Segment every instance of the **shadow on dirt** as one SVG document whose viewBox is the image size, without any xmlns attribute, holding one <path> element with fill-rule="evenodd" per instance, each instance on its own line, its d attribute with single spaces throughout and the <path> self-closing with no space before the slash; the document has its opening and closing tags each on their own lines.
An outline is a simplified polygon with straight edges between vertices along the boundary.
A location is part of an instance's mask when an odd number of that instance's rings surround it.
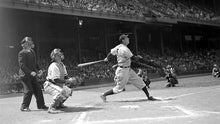
<svg viewBox="0 0 220 124">
<path fill-rule="evenodd" d="M 67 113 L 82 112 L 97 111 L 104 109 L 103 108 L 91 107 L 72 107 L 68 106 L 68 107 L 63 109 L 59 109 L 59 112 L 56 114 L 63 113 Z"/>
<path fill-rule="evenodd" d="M 149 100 L 145 98 L 141 99 L 132 99 L 126 100 L 114 101 L 117 102 L 122 102 L 120 103 L 127 102 L 150 102 L 161 101 L 165 101 L 176 100 L 176 98 L 155 98 L 155 100 Z"/>
</svg>

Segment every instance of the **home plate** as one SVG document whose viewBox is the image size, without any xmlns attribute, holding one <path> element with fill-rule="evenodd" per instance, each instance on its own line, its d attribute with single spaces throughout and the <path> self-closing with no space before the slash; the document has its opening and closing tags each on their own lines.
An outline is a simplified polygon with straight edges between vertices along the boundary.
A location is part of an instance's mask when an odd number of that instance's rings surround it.
<svg viewBox="0 0 220 124">
<path fill-rule="evenodd" d="M 120 108 L 133 109 L 137 109 L 141 107 L 137 105 L 123 105 L 125 106 L 120 106 Z"/>
</svg>

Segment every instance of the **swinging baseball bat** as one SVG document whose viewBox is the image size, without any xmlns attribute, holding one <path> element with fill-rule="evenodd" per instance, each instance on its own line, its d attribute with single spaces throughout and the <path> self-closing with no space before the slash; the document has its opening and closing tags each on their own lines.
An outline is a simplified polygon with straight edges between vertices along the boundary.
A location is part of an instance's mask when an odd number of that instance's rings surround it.
<svg viewBox="0 0 220 124">
<path fill-rule="evenodd" d="M 77 67 L 82 67 L 90 65 L 95 64 L 102 62 L 104 62 L 104 60 L 97 60 L 99 61 L 95 61 L 83 63 L 77 65 Z"/>
</svg>

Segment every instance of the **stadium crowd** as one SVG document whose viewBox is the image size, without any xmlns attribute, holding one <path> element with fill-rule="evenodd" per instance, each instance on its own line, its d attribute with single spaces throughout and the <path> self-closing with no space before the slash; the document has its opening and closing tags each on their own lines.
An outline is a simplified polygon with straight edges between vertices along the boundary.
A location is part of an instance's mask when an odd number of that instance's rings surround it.
<svg viewBox="0 0 220 124">
<path fill-rule="evenodd" d="M 106 13 L 119 14 L 128 16 L 128 15 L 136 17 L 143 17 L 146 15 L 151 17 L 152 13 L 158 17 L 167 17 L 172 18 L 185 19 L 194 21 L 217 22 L 212 19 L 213 16 L 214 18 L 214 13 L 210 10 L 205 10 L 198 7 L 194 5 L 190 6 L 184 4 L 179 1 L 169 0 L 17 0 L 22 2 L 38 4 L 46 6 L 59 7 L 71 8 L 84 10 L 97 12 Z"/>
<path fill-rule="evenodd" d="M 144 50 L 140 50 L 139 54 L 144 57 L 144 59 L 150 60 L 151 61 L 162 67 L 166 67 L 168 64 L 175 68 L 177 74 L 179 74 L 187 72 L 194 72 L 204 70 L 208 71 L 212 70 L 212 66 L 214 62 L 214 60 L 213 56 L 208 53 L 210 53 L 209 51 L 193 52 L 178 53 L 175 51 L 166 51 L 164 55 L 160 55 L 153 52 L 147 52 Z M 88 79 L 94 79 L 113 78 L 114 76 L 114 68 L 111 67 L 115 64 L 114 62 L 102 63 L 92 65 L 81 68 L 77 68 L 77 62 L 73 60 L 76 59 L 72 56 L 65 56 L 66 60 L 64 63 L 66 63 L 67 69 L 68 71 L 71 76 L 77 76 L 81 78 L 83 80 Z M 1 91 L 3 91 L 5 86 L 9 86 L 6 84 L 17 84 L 12 86 L 14 87 L 9 88 L 8 92 L 15 92 L 19 91 L 18 87 L 20 87 L 18 83 L 21 81 L 17 79 L 18 65 L 16 64 L 10 64 L 8 63 L 7 65 L 3 64 L 0 64 L 0 79 Z M 48 67 L 51 61 L 48 58 L 50 57 L 46 57 L 44 58 L 40 58 L 39 65 L 43 70 L 47 70 Z M 148 73 L 160 73 L 156 70 L 148 69 Z M 46 73 L 48 72 L 45 72 L 43 77 L 41 77 L 40 81 L 44 81 L 46 78 Z M 89 60 L 91 56 L 84 60 L 89 62 Z"/>
<path fill-rule="evenodd" d="M 151 0 L 146 4 L 153 9 L 154 9 L 160 12 L 161 13 L 160 16 L 163 17 L 163 16 L 179 18 L 184 19 L 186 19 L 198 21 L 211 21 L 211 17 L 215 14 L 211 12 L 207 12 L 195 6 L 193 6 L 189 7 L 179 2 L 172 2 L 168 0 Z"/>
<path fill-rule="evenodd" d="M 156 63 L 162 67 L 164 67 L 167 65 L 172 65 L 172 67 L 174 67 L 177 73 L 191 72 L 195 72 L 199 70 L 209 70 L 211 69 L 214 62 L 214 57 L 208 53 L 211 53 L 208 51 L 203 51 L 195 53 L 195 52 L 190 51 L 182 53 L 178 53 L 177 51 L 172 51 L 169 49 L 167 49 L 167 50 L 163 56 L 158 55 L 153 52 L 147 52 L 143 50 L 139 53 L 145 58 L 147 58 Z"/>
</svg>

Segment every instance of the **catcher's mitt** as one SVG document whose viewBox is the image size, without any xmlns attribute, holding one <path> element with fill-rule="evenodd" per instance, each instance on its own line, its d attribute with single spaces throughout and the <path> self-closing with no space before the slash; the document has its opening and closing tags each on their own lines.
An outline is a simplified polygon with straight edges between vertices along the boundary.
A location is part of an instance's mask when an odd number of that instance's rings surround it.
<svg viewBox="0 0 220 124">
<path fill-rule="evenodd" d="M 79 78 L 80 77 L 70 77 L 72 78 L 68 78 L 65 82 L 65 85 L 70 88 L 76 87 L 77 86 L 81 84 L 81 82 Z"/>
</svg>

